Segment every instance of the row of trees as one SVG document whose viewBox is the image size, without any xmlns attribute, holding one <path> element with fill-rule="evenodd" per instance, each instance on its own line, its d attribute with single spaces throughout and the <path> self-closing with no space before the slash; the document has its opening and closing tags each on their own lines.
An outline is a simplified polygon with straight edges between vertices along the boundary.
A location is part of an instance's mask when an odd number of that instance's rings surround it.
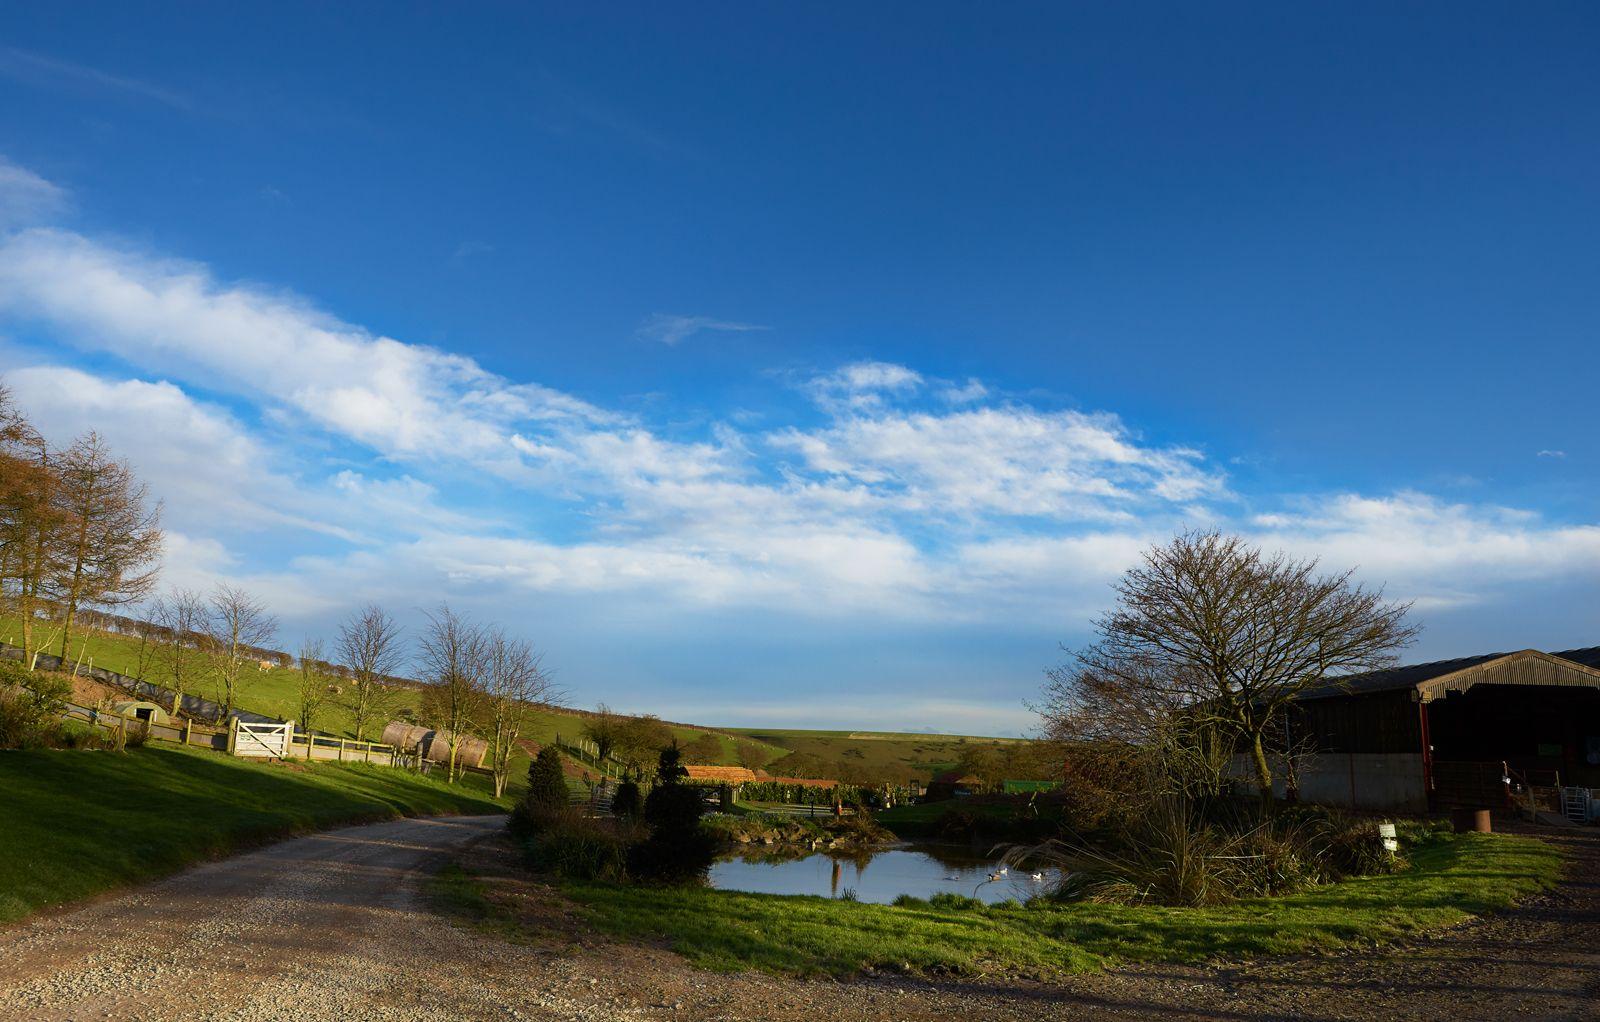
<svg viewBox="0 0 1600 1022">
<path fill-rule="evenodd" d="M 340 624 L 331 644 L 320 638 L 307 638 L 293 660 L 264 648 L 276 636 L 277 620 L 254 595 L 238 587 L 220 583 L 209 595 L 178 588 L 151 602 L 151 620 L 124 627 L 139 634 L 135 672 L 141 679 L 161 681 L 171 692 L 171 712 L 182 713 L 185 693 L 215 691 L 217 717 L 224 720 L 234 712 L 242 680 L 248 672 L 289 662 L 296 675 L 294 718 L 308 734 L 324 723 L 330 710 L 344 710 L 355 738 L 371 741 L 398 712 L 405 693 L 421 692 L 416 716 L 437 729 L 449 744 L 447 776 L 454 781 L 467 765 L 457 755 L 466 738 L 484 739 L 498 795 L 509 781 L 511 760 L 534 709 L 556 702 L 559 694 L 530 643 L 509 637 L 500 627 L 478 625 L 444 605 L 428 615 L 413 656 L 400 626 L 383 608 L 372 603 L 355 611 Z M 416 681 L 398 676 L 408 662 L 418 668 Z"/>
<path fill-rule="evenodd" d="M 578 732 L 595 746 L 599 759 L 615 761 L 634 774 L 641 775 L 655 763 L 661 751 L 674 745 L 676 738 L 670 727 L 654 715 L 628 716 L 617 713 L 602 702 L 593 712 L 585 715 Z M 700 765 L 721 764 L 724 754 L 723 739 L 709 732 L 702 732 L 680 748 L 685 762 Z M 753 770 L 760 769 L 769 759 L 764 749 L 754 743 L 739 742 L 734 745 L 738 764 Z"/>
<path fill-rule="evenodd" d="M 144 600 L 155 586 L 162 543 L 160 512 L 125 461 L 115 458 L 105 441 L 94 431 L 79 437 L 64 449 L 53 448 L 16 406 L 9 391 L 0 383 L 0 593 L 19 616 L 24 662 L 31 668 L 37 654 L 58 640 L 61 657 L 69 659 L 74 626 L 81 608 L 122 606 Z M 47 634 L 40 635 L 40 616 L 50 620 Z"/>
</svg>

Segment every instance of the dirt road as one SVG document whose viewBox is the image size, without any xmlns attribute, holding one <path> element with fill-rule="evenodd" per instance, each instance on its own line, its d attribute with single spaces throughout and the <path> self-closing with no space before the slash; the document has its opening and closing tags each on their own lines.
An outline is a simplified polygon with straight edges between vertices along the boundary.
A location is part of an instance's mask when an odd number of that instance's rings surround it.
<svg viewBox="0 0 1600 1022">
<path fill-rule="evenodd" d="M 1600 1018 L 1600 838 L 1571 837 L 1579 868 L 1562 890 L 1514 911 L 1407 948 L 1306 961 L 1213 968 L 1136 969 L 1075 980 L 1065 987 L 873 979 L 850 983 L 795 981 L 754 974 L 723 976 L 697 971 L 663 950 L 609 944 L 568 919 L 548 891 L 507 869 L 495 840 L 476 842 L 473 866 L 527 888 L 531 910 L 550 913 L 553 940 L 529 946 L 453 927 L 427 911 L 418 880 L 445 853 L 497 832 L 501 817 L 394 821 L 303 838 L 197 869 L 159 884 L 0 932 L 0 1020 L 171 1019 L 273 1020 L 450 1019 L 848 1019 L 852 1020 L 1109 1019 L 1420 1019 L 1479 1020 Z"/>
</svg>

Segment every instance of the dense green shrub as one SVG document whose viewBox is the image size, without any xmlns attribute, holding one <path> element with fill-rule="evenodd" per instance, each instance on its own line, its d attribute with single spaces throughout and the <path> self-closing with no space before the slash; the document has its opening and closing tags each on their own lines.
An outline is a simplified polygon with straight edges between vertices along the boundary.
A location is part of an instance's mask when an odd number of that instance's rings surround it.
<svg viewBox="0 0 1600 1022">
<path fill-rule="evenodd" d="M 591 818 L 576 809 L 562 808 L 542 817 L 540 826 L 527 836 L 525 843 L 527 861 L 533 868 L 573 880 L 615 882 L 625 879 L 627 873 L 628 851 L 632 834 L 614 821 Z"/>
<path fill-rule="evenodd" d="M 553 745 L 547 745 L 541 748 L 534 760 L 530 762 L 528 773 L 528 788 L 524 798 L 533 805 L 550 810 L 563 808 L 570 803 L 570 795 L 559 753 Z"/>
<path fill-rule="evenodd" d="M 704 808 L 700 790 L 692 786 L 669 783 L 657 785 L 645 800 L 643 816 L 650 829 L 649 838 L 630 848 L 628 860 L 629 873 L 637 879 L 671 883 L 701 878 L 712 863 L 718 840 L 699 823 Z"/>
<path fill-rule="evenodd" d="M 704 805 L 700 789 L 690 786 L 671 784 L 655 786 L 644 801 L 643 818 L 653 829 L 667 831 L 695 830 L 703 813 Z"/>
<path fill-rule="evenodd" d="M 612 805 L 613 814 L 623 817 L 635 817 L 639 815 L 642 809 L 639 786 L 632 780 L 624 780 L 618 786 L 613 796 Z"/>
<path fill-rule="evenodd" d="M 71 682 L 66 676 L 50 672 L 24 670 L 20 664 L 9 660 L 0 660 L 0 748 L 13 749 L 49 748 L 63 745 L 63 724 L 60 715 L 71 693 Z"/>
<path fill-rule="evenodd" d="M 832 805 L 836 795 L 849 804 L 857 804 L 865 798 L 866 790 L 846 785 L 829 788 L 768 781 L 752 781 L 739 786 L 739 798 L 748 801 L 799 804 Z"/>
<path fill-rule="evenodd" d="M 656 780 L 658 787 L 676 785 L 688 777 L 688 772 L 682 761 L 683 755 L 675 739 L 659 751 Z"/>
<path fill-rule="evenodd" d="M 526 841 L 555 825 L 569 807 L 569 793 L 559 755 L 555 748 L 547 745 L 541 749 L 528 768 L 528 788 L 513 807 L 507 826 L 514 835 Z"/>
</svg>

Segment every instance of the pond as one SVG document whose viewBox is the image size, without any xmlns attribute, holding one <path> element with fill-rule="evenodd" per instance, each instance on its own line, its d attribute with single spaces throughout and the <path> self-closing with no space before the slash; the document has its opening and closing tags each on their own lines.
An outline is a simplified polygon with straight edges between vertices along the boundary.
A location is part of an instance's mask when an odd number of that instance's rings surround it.
<svg viewBox="0 0 1600 1022">
<path fill-rule="evenodd" d="M 976 898 L 990 904 L 1012 899 L 1023 901 L 1050 889 L 1061 876 L 1055 869 L 1010 869 L 996 881 L 989 880 L 999 867 L 996 859 L 966 845 L 911 843 L 853 857 L 814 853 L 791 859 L 759 851 L 743 851 L 721 859 L 712 865 L 708 881 L 716 889 L 756 893 L 840 897 L 851 891 L 859 902 L 889 904 L 903 894 L 925 899 L 935 894 L 948 892 Z"/>
</svg>

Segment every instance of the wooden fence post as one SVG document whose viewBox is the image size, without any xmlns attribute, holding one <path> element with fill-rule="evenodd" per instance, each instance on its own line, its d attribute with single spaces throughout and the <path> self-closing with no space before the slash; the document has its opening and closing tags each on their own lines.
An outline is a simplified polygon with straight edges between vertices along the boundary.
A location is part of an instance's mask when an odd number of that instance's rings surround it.
<svg viewBox="0 0 1600 1022">
<path fill-rule="evenodd" d="M 341 738 L 340 741 L 338 756 L 338 762 L 343 763 L 345 758 L 346 740 L 347 739 Z"/>
</svg>

